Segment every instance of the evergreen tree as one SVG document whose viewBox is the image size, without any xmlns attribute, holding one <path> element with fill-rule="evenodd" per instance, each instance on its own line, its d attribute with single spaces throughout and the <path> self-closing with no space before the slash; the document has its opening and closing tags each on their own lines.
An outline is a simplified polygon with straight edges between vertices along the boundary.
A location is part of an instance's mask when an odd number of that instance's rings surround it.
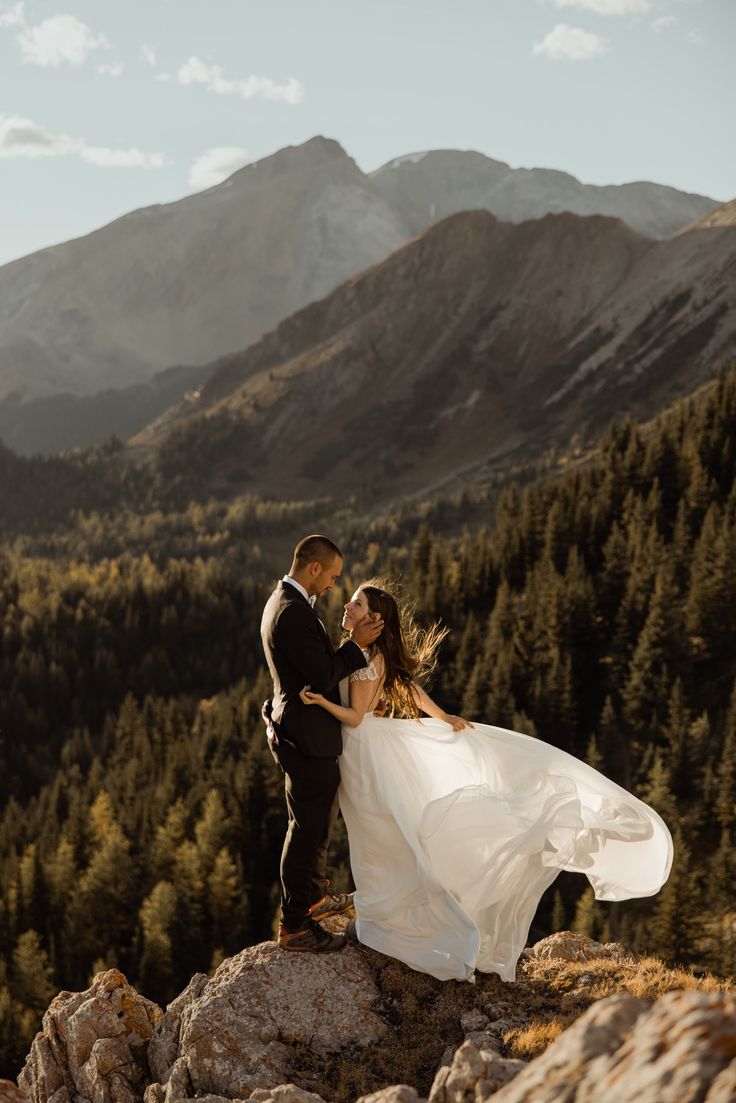
<svg viewBox="0 0 736 1103">
<path fill-rule="evenodd" d="M 226 840 L 228 831 L 228 823 L 221 795 L 218 789 L 210 789 L 205 799 L 201 814 L 195 825 L 195 833 L 198 855 L 202 870 L 208 871 L 212 868 L 216 857 Z"/>
<path fill-rule="evenodd" d="M 567 915 L 560 891 L 556 889 L 554 894 L 551 920 L 552 930 L 554 932 L 562 931 L 566 929 Z"/>
<path fill-rule="evenodd" d="M 690 635 L 694 656 L 700 659 L 731 653 L 736 643 L 736 573 L 733 568 L 736 557 L 736 528 L 724 521 L 723 512 L 717 502 L 711 502 L 704 520 L 701 533 L 693 549 L 686 614 L 687 630 Z"/>
<path fill-rule="evenodd" d="M 700 928 L 698 913 L 698 888 L 689 850 L 684 841 L 680 828 L 673 833 L 674 859 L 670 876 L 658 895 L 652 918 L 648 926 L 647 944 L 649 951 L 672 963 L 693 960 L 697 949 L 697 940 Z"/>
<path fill-rule="evenodd" d="M 716 773 L 715 784 L 715 793 L 716 797 L 715 810 L 718 821 L 723 828 L 730 829 L 736 825 L 736 724 L 730 724 L 726 733 L 721 760 Z"/>
<path fill-rule="evenodd" d="M 733 887 L 736 876 L 736 857 L 729 830 L 723 830 L 720 843 L 709 864 L 707 882 L 708 913 L 704 929 L 711 936 L 707 939 L 706 966 L 718 974 L 728 976 L 736 974 L 736 904 L 734 900 Z"/>
<path fill-rule="evenodd" d="M 38 1011 L 44 1011 L 56 990 L 53 980 L 47 953 L 43 948 L 39 934 L 31 929 L 21 934 L 18 939 L 13 954 L 13 989 L 17 999 L 29 1008 Z"/>
<path fill-rule="evenodd" d="M 171 985 L 173 969 L 171 929 L 177 912 L 177 897 L 175 887 L 168 881 L 158 881 L 142 904 L 139 912 L 143 935 L 143 949 L 140 968 L 140 985 L 144 992 L 153 994 L 155 998 L 170 999 L 173 994 Z"/>
<path fill-rule="evenodd" d="M 599 721 L 596 737 L 596 746 L 601 760 L 600 771 L 627 789 L 631 789 L 631 762 L 628 744 L 623 734 L 622 723 L 617 714 L 611 696 L 607 695 L 604 702 Z"/>
<path fill-rule="evenodd" d="M 648 614 L 632 657 L 627 680 L 622 693 L 624 718 L 633 734 L 643 740 L 657 736 L 665 722 L 665 708 L 670 695 L 671 668 L 678 661 L 677 642 L 678 637 L 676 613 L 678 601 L 671 568 L 666 564 L 659 569 Z"/>
<path fill-rule="evenodd" d="M 599 910 L 592 887 L 588 886 L 579 898 L 576 904 L 573 921 L 571 926 L 573 931 L 597 939 L 601 924 Z"/>
<path fill-rule="evenodd" d="M 108 947 L 126 948 L 134 931 L 136 871 L 130 852 L 130 845 L 117 824 L 108 794 L 102 791 L 93 803 L 90 814 L 93 837 L 91 858 L 79 881 L 76 890 L 69 903 L 67 952 L 79 969 L 97 956 L 105 957 Z"/>
<path fill-rule="evenodd" d="M 677 824 L 679 819 L 677 807 L 672 791 L 672 778 L 671 769 L 661 749 L 657 747 L 642 793 L 641 798 L 661 815 L 671 829 Z"/>
<path fill-rule="evenodd" d="M 230 948 L 237 944 L 239 934 L 241 934 L 245 904 L 243 888 L 236 865 L 227 849 L 223 847 L 217 855 L 207 881 L 207 902 L 212 924 L 212 939 L 214 946 Z"/>
<path fill-rule="evenodd" d="M 151 858 L 153 873 L 160 878 L 170 877 L 175 862 L 177 849 L 185 837 L 187 816 L 184 800 L 180 796 L 168 809 L 164 822 L 157 827 Z"/>
<path fill-rule="evenodd" d="M 668 703 L 667 716 L 663 734 L 669 749 L 669 759 L 673 793 L 678 797 L 685 798 L 691 790 L 694 762 L 689 735 L 692 719 L 685 700 L 682 679 L 678 675 L 673 686 Z"/>
</svg>

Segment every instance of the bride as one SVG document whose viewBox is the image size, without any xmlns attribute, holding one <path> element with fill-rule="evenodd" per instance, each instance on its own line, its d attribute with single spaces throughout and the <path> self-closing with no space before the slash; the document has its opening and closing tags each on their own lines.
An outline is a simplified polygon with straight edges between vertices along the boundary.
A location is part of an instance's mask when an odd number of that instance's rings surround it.
<svg viewBox="0 0 736 1103">
<path fill-rule="evenodd" d="M 562 869 L 585 873 L 599 901 L 655 895 L 668 877 L 672 861 L 672 837 L 659 815 L 636 797 L 568 753 L 527 735 L 446 714 L 417 683 L 433 668 L 437 649 L 447 631 L 435 626 L 423 632 L 382 581 L 373 580 L 361 586 L 345 607 L 342 626 L 349 631 L 366 618 L 383 617 L 384 628 L 368 654 L 369 663 L 340 684 L 340 706 L 304 687 L 301 700 L 331 712 L 344 726 L 339 799 L 348 834 L 351 867 L 355 885 L 355 933 L 361 943 L 440 979 L 471 979 L 476 968 L 511 981 L 541 896 Z M 390 715 L 379 717 L 372 713 L 380 700 Z"/>
</svg>

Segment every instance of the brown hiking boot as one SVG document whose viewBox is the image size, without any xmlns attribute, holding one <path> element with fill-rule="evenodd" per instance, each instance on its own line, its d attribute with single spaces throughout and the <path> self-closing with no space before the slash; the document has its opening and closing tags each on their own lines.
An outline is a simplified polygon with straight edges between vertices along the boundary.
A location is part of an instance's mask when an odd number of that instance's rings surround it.
<svg viewBox="0 0 736 1103">
<path fill-rule="evenodd" d="M 354 914 L 354 893 L 349 894 L 341 893 L 329 893 L 309 908 L 309 917 L 318 922 L 337 914 Z"/>
<path fill-rule="evenodd" d="M 342 949 L 346 943 L 344 934 L 333 934 L 324 929 L 309 916 L 303 929 L 293 932 L 288 932 L 280 923 L 278 935 L 278 944 L 283 950 L 299 952 L 315 952 L 320 953 L 336 951 Z"/>
</svg>

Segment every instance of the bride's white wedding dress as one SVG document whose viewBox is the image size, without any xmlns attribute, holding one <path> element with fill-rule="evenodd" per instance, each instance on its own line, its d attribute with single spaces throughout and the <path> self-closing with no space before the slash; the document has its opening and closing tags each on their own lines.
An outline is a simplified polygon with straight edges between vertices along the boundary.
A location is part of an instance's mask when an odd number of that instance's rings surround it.
<svg viewBox="0 0 736 1103">
<path fill-rule="evenodd" d="M 344 751 L 340 760 L 340 804 L 348 834 L 351 866 L 355 883 L 356 934 L 362 943 L 440 979 L 471 979 L 475 968 L 511 981 L 542 893 L 563 869 L 585 873 L 599 900 L 619 900 L 656 894 L 668 877 L 672 861 L 672 838 L 660 816 L 638 798 L 573 756 L 538 739 L 514 731 L 483 724 L 454 733 L 444 721 L 378 718 L 369 713 L 357 728 L 343 726 Z M 376 678 L 372 664 L 351 677 Z M 340 684 L 342 704 L 349 704 L 348 679 Z"/>
</svg>

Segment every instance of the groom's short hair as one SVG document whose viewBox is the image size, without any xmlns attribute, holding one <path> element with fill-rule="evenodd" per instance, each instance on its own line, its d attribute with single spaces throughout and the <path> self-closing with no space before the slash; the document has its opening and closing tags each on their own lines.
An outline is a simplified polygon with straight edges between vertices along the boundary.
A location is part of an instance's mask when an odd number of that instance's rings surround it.
<svg viewBox="0 0 736 1103">
<path fill-rule="evenodd" d="M 318 534 L 314 534 L 303 538 L 297 545 L 294 551 L 293 566 L 301 568 L 313 562 L 318 562 L 323 566 L 327 566 L 333 562 L 336 557 L 343 558 L 342 553 L 337 545 L 327 537 Z"/>
</svg>

